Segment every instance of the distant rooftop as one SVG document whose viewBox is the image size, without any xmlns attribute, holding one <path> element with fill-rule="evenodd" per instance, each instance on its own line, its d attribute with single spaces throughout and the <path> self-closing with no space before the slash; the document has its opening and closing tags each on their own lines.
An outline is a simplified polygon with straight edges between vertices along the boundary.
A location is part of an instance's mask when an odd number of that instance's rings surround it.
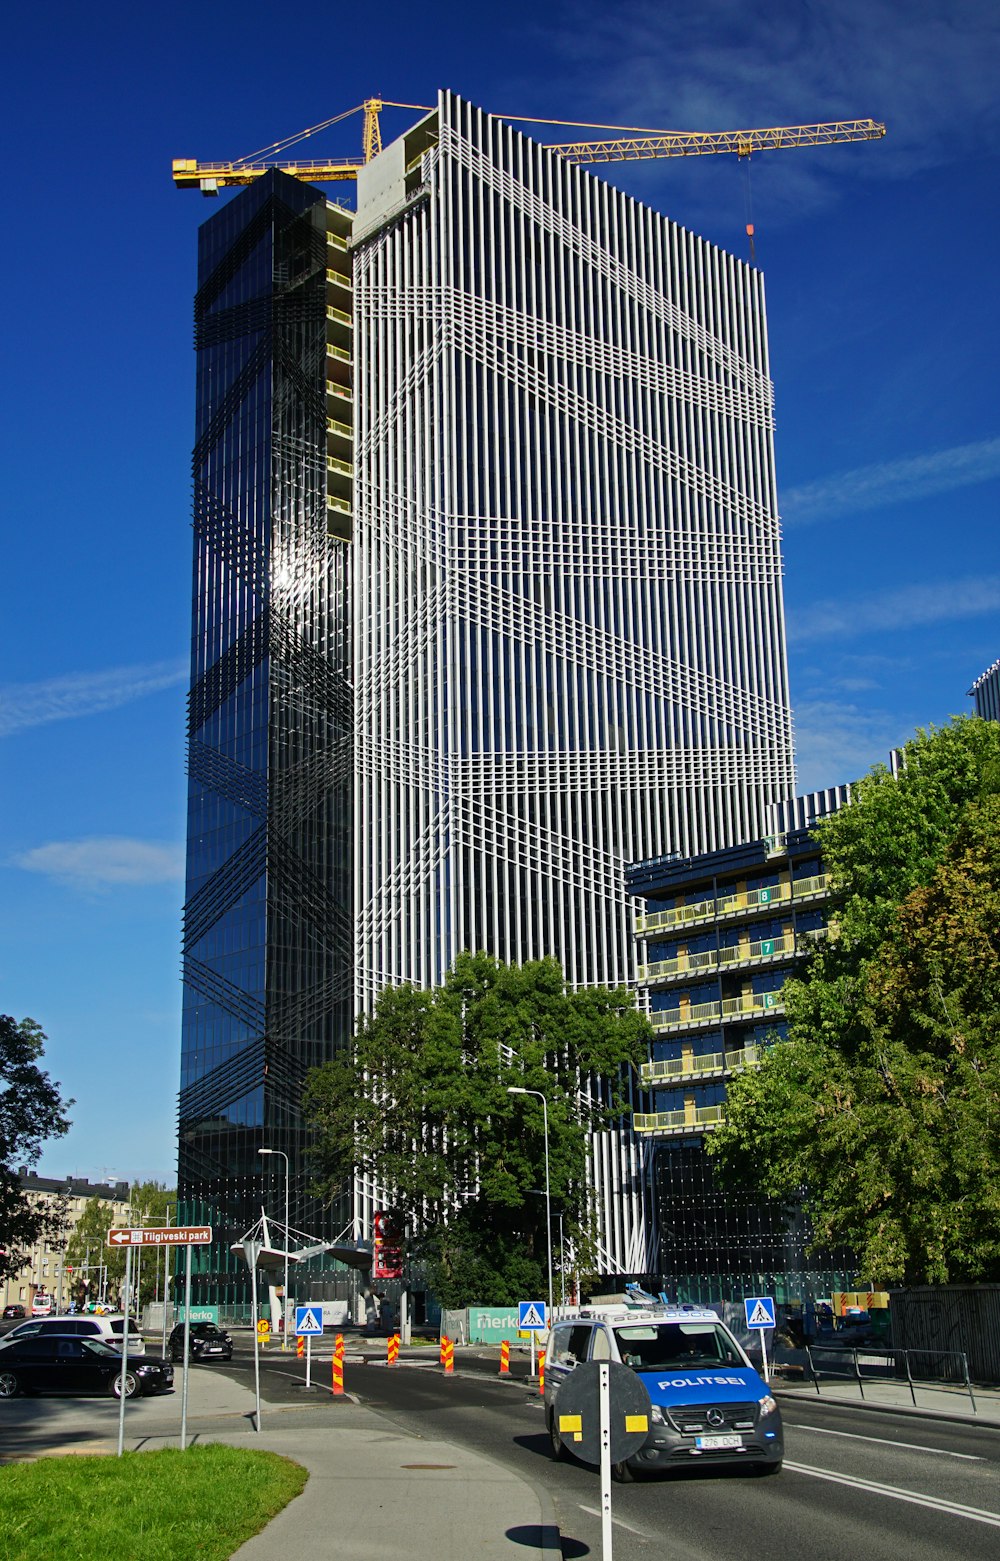
<svg viewBox="0 0 1000 1561">
<path fill-rule="evenodd" d="M 126 1181 L 92 1184 L 89 1179 L 72 1176 L 61 1178 L 42 1177 L 22 1167 L 19 1174 L 22 1187 L 25 1191 L 44 1192 L 74 1197 L 94 1197 L 110 1202 L 128 1202 L 130 1194 L 130 1184 Z"/>
</svg>

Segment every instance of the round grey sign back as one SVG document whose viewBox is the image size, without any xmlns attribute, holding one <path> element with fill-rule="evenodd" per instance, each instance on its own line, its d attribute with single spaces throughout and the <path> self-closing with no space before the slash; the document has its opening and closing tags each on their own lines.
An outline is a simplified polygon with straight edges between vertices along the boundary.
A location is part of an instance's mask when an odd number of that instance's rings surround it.
<svg viewBox="0 0 1000 1561">
<path fill-rule="evenodd" d="M 561 1386 L 553 1402 L 554 1424 L 565 1447 L 583 1462 L 596 1465 L 600 1464 L 600 1421 L 599 1386 L 601 1363 L 589 1362 L 577 1365 Z M 651 1400 L 644 1384 L 634 1371 L 618 1363 L 609 1362 L 610 1428 L 610 1453 L 613 1464 L 621 1462 L 641 1448 L 651 1428 Z"/>
</svg>

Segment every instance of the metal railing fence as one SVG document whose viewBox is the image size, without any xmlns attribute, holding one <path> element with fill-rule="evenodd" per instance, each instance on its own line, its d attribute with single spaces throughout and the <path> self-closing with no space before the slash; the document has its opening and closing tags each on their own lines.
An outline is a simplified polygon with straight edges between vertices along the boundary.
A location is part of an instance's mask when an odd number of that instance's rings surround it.
<svg viewBox="0 0 1000 1561">
<path fill-rule="evenodd" d="M 950 1387 L 960 1386 L 968 1393 L 974 1413 L 978 1412 L 969 1373 L 967 1356 L 964 1352 L 917 1349 L 876 1350 L 858 1346 L 849 1349 L 812 1345 L 806 1347 L 811 1378 L 820 1394 L 820 1365 L 828 1377 L 857 1381 L 861 1398 L 865 1399 L 865 1384 L 873 1386 L 880 1382 L 907 1382 L 913 1405 L 917 1408 L 916 1387 L 946 1391 Z M 838 1364 L 846 1368 L 838 1372 L 832 1368 Z M 817 1361 L 817 1356 L 827 1356 L 827 1361 Z"/>
</svg>

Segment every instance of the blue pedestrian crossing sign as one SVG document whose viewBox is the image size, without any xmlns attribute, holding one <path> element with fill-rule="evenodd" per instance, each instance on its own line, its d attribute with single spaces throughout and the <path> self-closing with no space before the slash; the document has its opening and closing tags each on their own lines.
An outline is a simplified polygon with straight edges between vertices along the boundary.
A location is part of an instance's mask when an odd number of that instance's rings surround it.
<svg viewBox="0 0 1000 1561">
<path fill-rule="evenodd" d="M 772 1297 L 750 1297 L 744 1299 L 746 1325 L 748 1329 L 762 1329 L 775 1327 L 775 1303 Z"/>
<path fill-rule="evenodd" d="M 518 1302 L 518 1330 L 524 1332 L 532 1332 L 543 1331 L 547 1330 L 547 1307 L 544 1302 L 536 1301 Z"/>
<path fill-rule="evenodd" d="M 295 1310 L 295 1332 L 297 1336 L 304 1336 L 321 1335 L 323 1331 L 322 1310 L 320 1306 L 314 1305 L 297 1306 Z"/>
</svg>

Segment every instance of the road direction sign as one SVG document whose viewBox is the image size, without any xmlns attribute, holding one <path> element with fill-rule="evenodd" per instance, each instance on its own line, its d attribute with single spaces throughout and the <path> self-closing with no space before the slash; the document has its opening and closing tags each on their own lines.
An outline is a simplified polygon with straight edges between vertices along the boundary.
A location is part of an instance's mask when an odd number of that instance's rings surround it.
<svg viewBox="0 0 1000 1561">
<path fill-rule="evenodd" d="M 111 1247 L 134 1246 L 171 1246 L 205 1244 L 212 1242 L 212 1227 L 189 1227 L 173 1226 L 150 1228 L 115 1228 L 108 1231 L 106 1244 Z"/>
<path fill-rule="evenodd" d="M 759 1329 L 774 1328 L 776 1324 L 775 1309 L 775 1303 L 772 1297 L 750 1297 L 744 1299 L 746 1325 L 748 1329 Z"/>
<path fill-rule="evenodd" d="M 322 1310 L 319 1305 L 304 1305 L 295 1307 L 295 1332 L 297 1336 L 306 1336 L 321 1335 L 323 1331 Z"/>
<path fill-rule="evenodd" d="M 545 1303 L 540 1301 L 518 1302 L 518 1330 L 524 1332 L 535 1332 L 544 1331 L 548 1328 L 547 1315 L 547 1307 Z"/>
</svg>

